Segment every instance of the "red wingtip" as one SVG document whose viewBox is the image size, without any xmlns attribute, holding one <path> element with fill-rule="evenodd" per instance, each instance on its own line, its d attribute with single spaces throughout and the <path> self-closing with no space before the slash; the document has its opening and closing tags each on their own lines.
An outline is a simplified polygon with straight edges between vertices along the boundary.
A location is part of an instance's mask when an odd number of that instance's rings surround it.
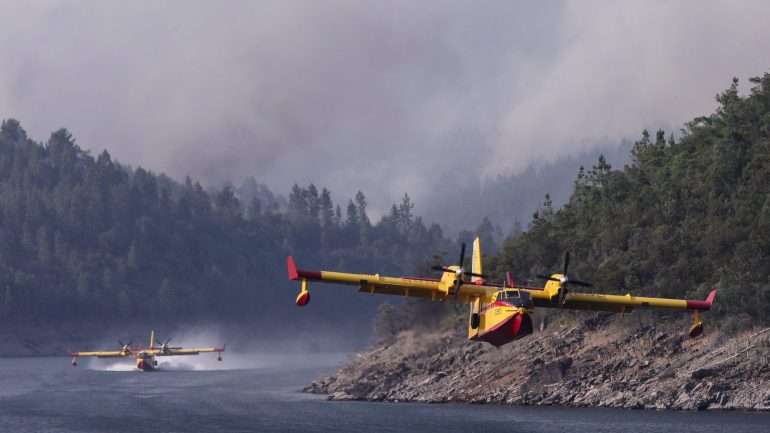
<svg viewBox="0 0 770 433">
<path fill-rule="evenodd" d="M 712 305 L 715 300 L 717 292 L 716 288 L 715 290 L 714 288 L 708 295 L 705 302 L 710 306 Z"/>
<path fill-rule="evenodd" d="M 292 256 L 288 256 L 287 258 L 288 278 L 291 280 L 295 280 L 299 279 L 299 275 L 296 264 Z"/>
<path fill-rule="evenodd" d="M 705 301 L 697 300 L 687 300 L 687 308 L 697 310 L 710 310 L 714 301 L 716 297 L 716 289 L 713 289 L 708 295 Z"/>
</svg>

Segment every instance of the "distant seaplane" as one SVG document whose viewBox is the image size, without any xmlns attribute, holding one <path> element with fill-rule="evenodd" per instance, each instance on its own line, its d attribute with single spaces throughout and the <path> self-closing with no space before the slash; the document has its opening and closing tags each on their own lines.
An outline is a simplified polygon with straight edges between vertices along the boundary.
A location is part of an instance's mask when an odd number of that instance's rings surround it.
<svg viewBox="0 0 770 433">
<path fill-rule="evenodd" d="M 150 343 L 148 347 L 144 348 L 132 346 L 131 342 L 125 344 L 119 340 L 120 350 L 110 351 L 72 352 L 72 366 L 78 366 L 78 357 L 117 358 L 135 356 L 136 368 L 141 371 L 151 371 L 157 369 L 158 363 L 156 357 L 167 356 L 182 356 L 197 355 L 201 353 L 217 353 L 217 360 L 222 362 L 222 354 L 225 350 L 224 346 L 220 348 L 215 347 L 201 348 L 191 348 L 187 349 L 180 347 L 173 347 L 169 346 L 171 338 L 167 339 L 163 344 L 156 344 L 155 335 L 154 330 L 150 332 Z"/>
</svg>

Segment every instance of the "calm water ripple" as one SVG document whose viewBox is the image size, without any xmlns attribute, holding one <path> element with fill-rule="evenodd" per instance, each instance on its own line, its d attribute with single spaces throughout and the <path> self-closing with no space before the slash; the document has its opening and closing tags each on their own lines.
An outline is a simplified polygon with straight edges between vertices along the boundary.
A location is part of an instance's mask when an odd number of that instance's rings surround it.
<svg viewBox="0 0 770 433">
<path fill-rule="evenodd" d="M 440 405 L 392 403 L 330 402 L 321 397 L 299 393 L 298 389 L 320 374 L 331 371 L 342 360 L 339 356 L 282 358 L 239 357 L 235 355 L 222 364 L 166 365 L 166 370 L 154 373 L 139 373 L 109 364 L 93 364 L 71 369 L 66 358 L 26 358 L 0 359 L 0 432 L 150 432 L 154 433 L 189 432 L 442 432 L 540 432 L 544 433 L 611 432 L 661 433 L 770 432 L 770 415 L 750 413 L 692 413 L 589 409 L 533 408 L 454 404 Z M 229 365 L 237 368 L 216 370 Z"/>
</svg>

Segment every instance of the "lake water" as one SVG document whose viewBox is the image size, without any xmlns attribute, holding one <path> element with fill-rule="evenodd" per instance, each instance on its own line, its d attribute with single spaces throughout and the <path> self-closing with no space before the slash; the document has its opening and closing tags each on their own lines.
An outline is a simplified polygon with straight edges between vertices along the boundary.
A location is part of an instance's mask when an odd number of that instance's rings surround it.
<svg viewBox="0 0 770 433">
<path fill-rule="evenodd" d="M 731 432 L 770 432 L 770 414 L 742 413 L 688 413 L 590 409 L 528 408 L 482 405 L 445 404 L 441 405 L 395 403 L 329 402 L 323 397 L 299 393 L 301 387 L 320 375 L 334 370 L 343 360 L 343 356 L 310 356 L 278 357 L 234 355 L 226 354 L 224 363 L 218 363 L 211 357 L 184 358 L 180 361 L 160 364 L 164 371 L 144 373 L 132 371 L 129 360 L 121 363 L 83 360 L 78 368 L 71 368 L 68 358 L 20 358 L 0 359 L 0 432 L 305 432 L 464 432 L 625 432 Z"/>
</svg>

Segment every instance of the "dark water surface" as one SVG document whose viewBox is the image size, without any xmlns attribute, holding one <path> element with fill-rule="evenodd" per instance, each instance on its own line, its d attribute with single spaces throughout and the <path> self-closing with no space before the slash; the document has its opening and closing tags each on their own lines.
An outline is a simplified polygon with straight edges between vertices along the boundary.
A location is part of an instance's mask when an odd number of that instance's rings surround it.
<svg viewBox="0 0 770 433">
<path fill-rule="evenodd" d="M 165 371 L 146 373 L 130 371 L 129 362 L 121 364 L 83 362 L 79 368 L 70 368 L 68 358 L 24 358 L 0 359 L 0 432 L 298 432 L 307 431 L 330 432 L 559 432 L 699 432 L 770 432 L 770 415 L 750 413 L 689 413 L 586 409 L 534 408 L 454 404 L 440 405 L 394 403 L 330 402 L 321 397 L 302 394 L 297 391 L 319 375 L 331 371 L 342 360 L 342 356 L 266 357 L 229 356 L 221 365 L 209 359 L 162 365 Z"/>
</svg>

